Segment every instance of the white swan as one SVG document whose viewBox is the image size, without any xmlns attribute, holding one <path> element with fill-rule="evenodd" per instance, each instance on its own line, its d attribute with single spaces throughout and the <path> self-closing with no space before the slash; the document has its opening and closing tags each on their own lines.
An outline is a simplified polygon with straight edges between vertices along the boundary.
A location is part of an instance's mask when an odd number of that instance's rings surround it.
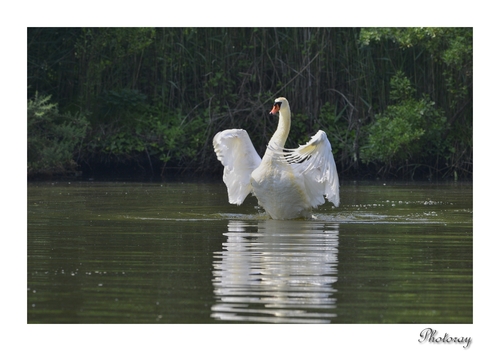
<svg viewBox="0 0 500 351">
<path fill-rule="evenodd" d="M 337 207 L 339 206 L 339 182 L 336 166 L 328 139 L 325 132 L 319 130 L 306 145 L 302 145 L 295 149 L 285 149 L 284 146 L 290 130 L 291 118 L 289 103 L 284 97 L 276 98 L 270 114 L 275 115 L 279 112 L 279 121 L 277 129 L 272 137 L 262 160 L 257 153 L 246 131 L 241 129 L 235 129 L 225 130 L 216 134 L 213 140 L 214 151 L 224 167 L 223 180 L 227 187 L 229 203 L 240 205 L 251 191 L 257 198 L 259 203 L 273 219 L 311 218 L 311 209 L 326 202 L 324 196 Z"/>
</svg>

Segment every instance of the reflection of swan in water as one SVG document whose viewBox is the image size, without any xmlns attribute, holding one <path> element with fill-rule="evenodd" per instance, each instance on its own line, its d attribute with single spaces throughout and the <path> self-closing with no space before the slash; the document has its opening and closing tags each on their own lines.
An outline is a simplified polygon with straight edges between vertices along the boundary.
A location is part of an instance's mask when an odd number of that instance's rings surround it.
<svg viewBox="0 0 500 351">
<path fill-rule="evenodd" d="M 240 221 L 230 221 L 228 227 L 227 242 L 223 244 L 223 251 L 214 253 L 214 291 L 216 302 L 212 307 L 212 317 L 219 320 L 230 321 L 286 323 L 328 323 L 336 316 L 333 312 L 336 299 L 332 297 L 335 291 L 332 284 L 337 281 L 337 268 L 338 224 L 329 224 L 311 221 L 298 222 L 269 220 L 257 223 L 251 223 Z"/>
<path fill-rule="evenodd" d="M 222 162 L 224 169 L 223 180 L 227 187 L 230 203 L 240 205 L 251 191 L 257 198 L 259 203 L 273 219 L 290 219 L 303 217 L 307 218 L 311 217 L 311 209 L 325 203 L 324 195 L 338 208 L 339 204 L 339 181 L 330 143 L 324 131 L 318 131 L 307 144 L 294 149 L 285 149 L 285 143 L 289 134 L 291 122 L 291 114 L 288 100 L 282 97 L 276 99 L 271 114 L 279 114 L 279 120 L 277 129 L 270 141 L 264 156 L 261 161 L 246 131 L 241 129 L 226 130 L 216 134 L 213 140 L 214 149 L 218 159 Z"/>
</svg>

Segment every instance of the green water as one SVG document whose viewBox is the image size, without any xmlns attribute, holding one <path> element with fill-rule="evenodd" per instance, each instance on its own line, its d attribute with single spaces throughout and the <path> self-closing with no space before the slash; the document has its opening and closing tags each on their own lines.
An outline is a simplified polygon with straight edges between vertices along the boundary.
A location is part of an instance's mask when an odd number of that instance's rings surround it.
<svg viewBox="0 0 500 351">
<path fill-rule="evenodd" d="M 327 203 L 315 212 L 316 220 L 277 221 L 268 219 L 250 196 L 242 206 L 228 205 L 224 184 L 215 183 L 59 182 L 36 182 L 28 184 L 28 256 L 27 293 L 28 323 L 422 323 L 472 323 L 472 185 L 468 183 L 431 184 L 427 183 L 350 183 L 341 185 L 341 206 L 337 210 Z"/>
</svg>

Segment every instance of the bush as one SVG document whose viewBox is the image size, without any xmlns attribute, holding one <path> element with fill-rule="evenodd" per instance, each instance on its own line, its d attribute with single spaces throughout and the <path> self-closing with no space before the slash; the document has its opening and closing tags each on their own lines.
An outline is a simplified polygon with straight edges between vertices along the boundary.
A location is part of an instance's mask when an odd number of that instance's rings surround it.
<svg viewBox="0 0 500 351">
<path fill-rule="evenodd" d="M 59 113 L 57 104 L 50 102 L 51 96 L 39 96 L 37 92 L 34 98 L 28 101 L 28 175 L 43 174 L 60 174 L 75 170 L 77 164 L 74 157 L 78 154 L 85 136 L 88 125 L 87 119 L 82 115 L 78 113 L 72 115 L 68 113 L 63 115 Z"/>
<path fill-rule="evenodd" d="M 154 175 L 159 167 L 162 169 L 162 173 L 167 164 L 189 166 L 196 163 L 207 129 L 206 120 L 199 116 L 194 116 L 190 118 L 179 110 L 167 111 L 161 105 L 146 107 L 144 112 L 129 112 L 126 118 L 118 118 L 108 124 L 102 124 L 93 130 L 90 137 L 86 148 L 89 159 L 105 164 L 134 164 L 144 169 L 149 168 Z"/>
<path fill-rule="evenodd" d="M 391 89 L 390 98 L 393 103 L 383 113 L 376 115 L 375 122 L 367 127 L 368 140 L 366 146 L 361 149 L 361 159 L 366 163 L 372 162 L 383 165 L 382 174 L 391 169 L 394 164 L 412 164 L 416 166 L 426 158 L 439 155 L 444 147 L 441 135 L 445 131 L 446 121 L 442 111 L 435 108 L 434 103 L 429 97 L 424 95 L 419 101 L 414 98 L 415 90 L 411 85 L 409 80 L 400 71 L 392 78 L 390 83 Z"/>
</svg>

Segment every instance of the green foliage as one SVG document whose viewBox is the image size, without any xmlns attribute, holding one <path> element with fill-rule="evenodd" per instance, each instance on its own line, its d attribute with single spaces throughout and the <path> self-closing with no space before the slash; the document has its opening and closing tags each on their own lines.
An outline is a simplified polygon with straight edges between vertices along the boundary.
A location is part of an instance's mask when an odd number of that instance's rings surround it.
<svg viewBox="0 0 500 351">
<path fill-rule="evenodd" d="M 389 95 L 390 99 L 394 103 L 403 103 L 406 101 L 412 101 L 414 96 L 415 96 L 416 90 L 412 87 L 411 83 L 407 77 L 401 72 L 397 72 L 391 79 L 390 84 L 391 89 Z"/>
<path fill-rule="evenodd" d="M 28 174 L 45 174 L 64 173 L 76 168 L 77 164 L 74 159 L 76 155 L 80 150 L 82 142 L 86 134 L 88 123 L 85 117 L 78 113 L 74 115 L 67 113 L 63 115 L 59 113 L 57 104 L 50 102 L 50 96 L 40 96 L 36 93 L 33 99 L 28 100 Z"/>
<path fill-rule="evenodd" d="M 435 103 L 425 96 L 419 100 L 414 99 L 415 90 L 411 85 L 408 79 L 399 71 L 390 81 L 391 88 L 390 95 L 394 104 L 389 106 L 383 113 L 377 115 L 374 124 L 367 126 L 368 144 L 362 148 L 361 157 L 364 162 L 379 162 L 385 165 L 385 170 L 389 169 L 396 164 L 405 164 L 411 160 L 412 163 L 427 156 L 440 154 L 442 141 L 440 137 L 445 132 L 446 122 L 442 112 L 435 108 Z"/>
<path fill-rule="evenodd" d="M 144 161 L 153 169 L 153 163 L 161 162 L 164 166 L 169 162 L 175 162 L 175 164 L 189 163 L 197 157 L 206 129 L 201 117 L 189 120 L 178 111 L 166 114 L 151 107 L 145 114 L 138 114 L 127 122 L 122 121 L 117 128 L 109 125 L 107 129 L 101 129 L 94 133 L 89 143 L 89 149 L 93 154 L 101 155 L 101 162 L 107 163 L 114 162 L 134 161 L 140 163 Z"/>
<path fill-rule="evenodd" d="M 373 42 L 379 43 L 388 40 L 396 44 L 404 50 L 412 49 L 416 49 L 419 55 L 424 52 L 429 53 L 433 64 L 441 65 L 439 74 L 442 74 L 444 86 L 449 95 L 449 106 L 452 108 L 459 106 L 470 91 L 472 87 L 472 28 L 454 28 L 442 27 L 440 28 L 366 28 L 361 30 L 360 35 L 360 42 L 364 45 L 369 45 Z"/>
<path fill-rule="evenodd" d="M 211 141 L 217 131 L 229 128 L 245 128 L 261 155 L 278 122 L 267 116 L 272 102 L 278 96 L 286 96 L 292 105 L 293 121 L 288 147 L 304 142 L 320 128 L 328 134 L 342 176 L 372 176 L 376 172 L 405 177 L 414 173 L 408 165 L 432 170 L 445 178 L 456 173 L 461 177 L 470 177 L 472 173 L 472 28 L 60 28 L 28 28 L 28 96 L 34 99 L 36 90 L 51 95 L 63 112 L 76 116 L 77 111 L 88 116 L 91 124 L 77 161 L 84 165 L 136 164 L 157 174 L 167 167 L 220 173 L 220 166 L 213 153 Z"/>
<path fill-rule="evenodd" d="M 388 39 L 399 44 L 402 47 L 411 47 L 424 42 L 428 45 L 437 37 L 441 36 L 443 32 L 447 30 L 446 28 L 426 28 L 420 27 L 400 28 L 392 27 L 390 28 L 362 28 L 360 35 L 360 42 L 364 45 L 369 45 L 373 41 L 377 41 L 379 42 Z"/>
</svg>

